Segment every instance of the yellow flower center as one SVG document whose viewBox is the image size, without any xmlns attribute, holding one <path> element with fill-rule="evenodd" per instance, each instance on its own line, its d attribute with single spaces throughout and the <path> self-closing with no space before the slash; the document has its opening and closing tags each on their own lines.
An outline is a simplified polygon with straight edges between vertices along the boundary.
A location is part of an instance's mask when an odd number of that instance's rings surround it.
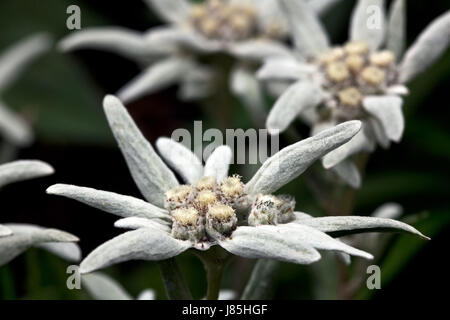
<svg viewBox="0 0 450 320">
<path fill-rule="evenodd" d="M 362 70 L 363 67 L 365 62 L 363 57 L 357 54 L 350 54 L 352 55 L 348 55 L 345 61 L 348 67 L 352 72 L 356 73 Z"/>
<path fill-rule="evenodd" d="M 217 198 L 215 193 L 209 190 L 203 190 L 198 193 L 196 198 L 194 202 L 202 208 L 205 208 L 209 206 L 207 205 L 214 204 L 212 203 L 216 202 Z"/>
<path fill-rule="evenodd" d="M 182 209 L 177 209 L 173 211 L 172 212 L 172 216 L 174 220 L 175 221 L 179 224 L 185 226 L 191 225 L 192 226 L 197 224 L 199 217 L 198 211 L 196 209 L 192 208 L 180 208 Z"/>
<path fill-rule="evenodd" d="M 385 79 L 385 71 L 377 67 L 373 66 L 369 66 L 369 67 L 364 68 L 362 72 L 361 73 L 361 78 L 367 83 L 375 86 L 379 86 Z"/>
<path fill-rule="evenodd" d="M 370 57 L 370 61 L 373 65 L 381 67 L 386 67 L 388 66 L 395 61 L 395 57 L 394 53 L 388 50 L 384 50 L 382 51 L 373 53 Z"/>
<path fill-rule="evenodd" d="M 349 78 L 349 71 L 347 67 L 344 63 L 340 62 L 333 62 L 335 63 L 330 63 L 327 67 L 326 71 L 329 79 L 336 82 L 341 82 Z"/>
<path fill-rule="evenodd" d="M 362 96 L 360 92 L 354 87 L 350 87 L 345 89 L 338 92 L 338 96 L 340 101 L 342 104 L 354 107 L 359 106 L 362 100 Z"/>
<path fill-rule="evenodd" d="M 209 207 L 208 212 L 208 216 L 214 219 L 222 221 L 229 221 L 235 214 L 235 210 L 231 207 L 227 205 L 222 204 L 218 203 L 220 204 L 215 204 Z"/>
<path fill-rule="evenodd" d="M 239 196 L 243 194 L 243 185 L 239 176 L 235 175 L 236 176 L 229 177 L 223 180 L 220 189 L 223 193 L 226 196 L 230 197 L 234 197 Z"/>
<path fill-rule="evenodd" d="M 354 41 L 352 42 L 348 42 L 344 47 L 345 52 L 349 54 L 366 54 L 369 50 L 369 49 L 366 43 L 358 41 Z"/>
<path fill-rule="evenodd" d="M 198 190 L 206 190 L 204 189 L 213 190 L 216 186 L 216 180 L 214 177 L 206 176 L 197 181 L 196 185 L 195 185 Z"/>
</svg>

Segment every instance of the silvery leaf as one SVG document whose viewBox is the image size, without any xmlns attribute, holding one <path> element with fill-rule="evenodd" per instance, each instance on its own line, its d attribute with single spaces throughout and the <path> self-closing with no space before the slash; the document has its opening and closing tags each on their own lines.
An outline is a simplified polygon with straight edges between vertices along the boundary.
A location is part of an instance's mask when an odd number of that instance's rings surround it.
<svg viewBox="0 0 450 320">
<path fill-rule="evenodd" d="M 296 49 L 304 56 L 308 58 L 310 57 L 314 57 L 322 53 L 328 49 L 329 45 L 328 39 L 326 33 L 312 8 L 304 1 L 290 0 L 281 0 L 280 4 L 288 20 Z"/>
<path fill-rule="evenodd" d="M 232 72 L 230 82 L 231 91 L 244 102 L 244 108 L 247 108 L 255 124 L 259 126 L 263 126 L 266 118 L 265 104 L 263 92 L 260 84 L 256 78 L 253 72 L 250 71 L 243 67 L 235 67 Z"/>
<path fill-rule="evenodd" d="M 333 128 L 324 131 L 314 136 L 298 142 L 283 149 L 265 161 L 261 167 L 253 177 L 246 185 L 246 193 L 255 195 L 256 193 L 270 194 L 300 175 L 315 161 L 334 149 L 350 140 L 361 128 L 361 121 L 354 120 L 343 123 Z"/>
<path fill-rule="evenodd" d="M 293 59 L 275 58 L 277 59 L 270 59 L 264 63 L 264 65 L 258 70 L 257 75 L 258 79 L 263 80 L 271 80 L 275 79 L 286 80 L 298 80 L 303 79 L 310 74 L 316 70 L 312 65 L 300 63 Z"/>
<path fill-rule="evenodd" d="M 82 284 L 83 286 L 95 300 L 131 300 L 133 299 L 121 285 L 113 279 L 106 275 L 100 272 L 93 272 L 95 273 L 86 274 L 82 276 Z"/>
<path fill-rule="evenodd" d="M 135 78 L 123 87 L 117 92 L 117 96 L 126 103 L 133 101 L 147 94 L 150 94 L 175 84 L 180 81 L 185 72 L 192 67 L 191 61 L 184 58 L 172 57 L 161 61 L 159 61 L 150 66 Z"/>
<path fill-rule="evenodd" d="M 240 59 L 246 59 L 251 60 L 262 61 L 266 59 L 277 57 L 292 57 L 292 54 L 287 47 L 278 42 L 267 40 L 258 39 L 256 40 L 249 40 L 233 44 L 230 48 L 230 53 Z"/>
<path fill-rule="evenodd" d="M 0 237 L 3 237 L 8 236 L 12 234 L 12 230 L 8 228 L 7 227 L 0 224 Z"/>
<path fill-rule="evenodd" d="M 367 44 L 371 50 L 376 50 L 383 44 L 385 37 L 385 19 L 384 0 L 359 0 L 352 14 L 350 30 L 350 39 L 353 41 L 361 41 L 367 43 Z"/>
<path fill-rule="evenodd" d="M 373 117 L 367 120 L 367 122 L 371 129 L 371 131 L 376 140 L 378 144 L 384 148 L 388 149 L 391 143 L 390 139 L 387 136 L 385 130 L 383 126 L 378 119 L 377 119 Z"/>
<path fill-rule="evenodd" d="M 325 233 L 321 231 L 316 228 L 310 227 L 306 225 L 295 223 L 284 224 L 278 225 L 278 228 L 282 230 L 282 232 L 289 233 L 296 237 L 298 242 L 303 243 L 310 245 L 316 249 L 321 250 L 328 250 L 341 252 L 346 253 L 350 255 L 362 257 L 368 259 L 373 259 L 373 256 L 370 254 L 361 250 L 354 248 L 346 244 L 341 241 L 335 239 Z"/>
<path fill-rule="evenodd" d="M 208 176 L 215 177 L 218 182 L 219 182 L 228 176 L 229 165 L 231 164 L 232 160 L 232 151 L 229 146 L 224 145 L 216 148 L 211 154 L 208 158 L 205 164 L 204 169 L 204 176 Z"/>
<path fill-rule="evenodd" d="M 149 202 L 161 207 L 164 205 L 164 195 L 166 191 L 178 185 L 176 177 L 158 156 L 149 142 L 147 141 L 139 130 L 129 114 L 120 101 L 115 96 L 107 95 L 104 100 L 104 108 L 110 126 L 127 163 L 134 180 L 143 195 Z"/>
<path fill-rule="evenodd" d="M 324 14 L 325 13 L 338 2 L 341 0 L 308 0 L 308 5 L 310 5 L 313 9 L 316 12 L 320 15 Z"/>
<path fill-rule="evenodd" d="M 184 180 L 190 184 L 193 184 L 199 180 L 203 175 L 203 167 L 202 163 L 194 153 L 182 144 L 175 141 L 169 138 L 159 138 L 156 143 L 156 146 L 163 159 L 168 163 L 170 167 L 176 171 Z"/>
<path fill-rule="evenodd" d="M 299 242 L 292 232 L 281 232 L 276 226 L 263 226 L 253 227 L 241 226 L 234 231 L 230 239 L 225 239 L 219 243 L 224 249 L 235 255 L 246 258 L 257 259 L 261 258 L 274 259 L 286 262 L 301 264 L 310 264 L 320 259 L 320 255 L 310 244 Z"/>
<path fill-rule="evenodd" d="M 212 69 L 203 65 L 197 64 L 185 72 L 181 80 L 180 85 L 179 83 L 180 88 L 178 92 L 181 100 L 186 101 L 196 100 L 205 98 L 211 95 L 214 89 L 214 83 L 216 74 Z"/>
<path fill-rule="evenodd" d="M 375 148 L 374 143 L 367 135 L 364 128 L 360 131 L 348 142 L 326 154 L 322 160 L 322 165 L 327 169 L 331 168 L 335 166 L 342 161 L 361 151 L 366 151 L 371 152 Z"/>
<path fill-rule="evenodd" d="M 350 216 L 331 216 L 329 217 L 308 218 L 296 220 L 295 223 L 297 223 L 308 226 L 329 234 L 334 237 L 341 237 L 346 235 L 370 232 L 404 232 L 413 234 L 425 239 L 430 239 L 411 226 L 402 222 L 390 219 L 374 217 Z"/>
<path fill-rule="evenodd" d="M 396 219 L 400 217 L 402 215 L 403 211 L 403 207 L 397 203 L 386 203 L 376 209 L 372 214 L 373 217 L 383 218 L 390 219 Z"/>
<path fill-rule="evenodd" d="M 144 228 L 155 229 L 159 231 L 164 231 L 170 234 L 171 228 L 167 222 L 150 219 L 139 217 L 130 217 L 117 220 L 113 225 L 118 228 L 129 229 L 135 229 Z"/>
<path fill-rule="evenodd" d="M 394 53 L 398 61 L 399 60 L 404 50 L 406 42 L 406 0 L 396 0 L 392 2 L 390 9 L 388 24 L 387 35 L 387 39 L 386 48 Z"/>
<path fill-rule="evenodd" d="M 139 32 L 119 27 L 110 27 L 104 28 L 91 28 L 71 33 L 58 43 L 59 49 L 65 52 L 80 49 L 92 49 L 107 50 L 132 59 L 142 60 L 151 55 L 159 55 L 165 52 L 159 47 L 153 47 L 146 45 L 144 36 Z"/>
<path fill-rule="evenodd" d="M 30 63 L 40 55 L 50 49 L 51 44 L 51 40 L 48 34 L 42 33 L 38 33 L 22 40 L 5 51 L 0 56 L 0 91 L 4 91 L 20 74 L 27 66 Z"/>
<path fill-rule="evenodd" d="M 388 95 L 392 95 L 405 96 L 409 94 L 409 90 L 406 86 L 402 85 L 392 85 L 386 89 L 386 94 Z"/>
<path fill-rule="evenodd" d="M 54 169 L 48 164 L 38 160 L 20 160 L 0 165 L 0 188 L 12 183 L 31 179 L 46 176 L 54 173 Z"/>
<path fill-rule="evenodd" d="M 47 243 L 42 243 L 35 245 L 35 247 L 46 250 L 59 257 L 67 261 L 72 262 L 78 262 L 81 260 L 82 256 L 80 247 L 74 243 L 68 243 L 51 242 Z"/>
<path fill-rule="evenodd" d="M 404 118 L 402 110 L 403 100 L 397 96 L 370 96 L 363 99 L 363 106 L 365 110 L 379 120 L 383 127 L 387 137 L 391 140 L 398 142 L 400 141 L 405 127 Z"/>
<path fill-rule="evenodd" d="M 91 188 L 75 186 L 74 185 L 56 184 L 47 189 L 48 194 L 63 196 L 83 203 L 106 212 L 122 217 L 141 217 L 149 219 L 161 219 L 171 221 L 168 212 L 140 199 L 111 192 L 104 191 Z"/>
<path fill-rule="evenodd" d="M 141 292 L 136 299 L 139 300 L 156 300 L 156 295 L 154 290 L 150 289 L 146 289 Z"/>
<path fill-rule="evenodd" d="M 338 164 L 332 168 L 335 173 L 345 182 L 349 185 L 354 188 L 359 188 L 361 185 L 361 176 L 358 169 L 354 163 L 354 162 L 348 159 L 346 159 Z"/>
<path fill-rule="evenodd" d="M 28 123 L 18 115 L 8 109 L 8 108 L 4 103 L 0 101 L 0 134 L 3 138 L 9 142 L 14 145 L 21 146 L 26 146 L 32 143 L 34 138 L 32 130 Z"/>
<path fill-rule="evenodd" d="M 132 260 L 142 260 L 155 261 L 164 260 L 176 256 L 191 247 L 191 244 L 187 241 L 176 240 L 166 233 L 155 229 L 142 228 L 136 230 L 130 231 L 120 235 L 102 244 L 89 254 L 81 263 L 80 268 L 80 273 L 87 273 L 122 262 Z"/>
<path fill-rule="evenodd" d="M 10 236 L 2 237 L 0 240 L 0 266 L 4 265 L 31 247 L 38 244 L 52 242 L 74 242 L 78 241 L 78 238 L 66 232 L 54 229 L 45 229 L 41 227 L 31 225 L 19 224 L 6 224 L 6 227 L 14 233 Z"/>
<path fill-rule="evenodd" d="M 443 54 L 450 44 L 450 11 L 446 12 L 431 22 L 426 29 L 422 32 L 414 43 L 405 54 L 400 67 L 400 72 L 399 76 L 400 82 L 405 83 L 410 81 L 425 70 L 437 59 Z"/>
<path fill-rule="evenodd" d="M 300 80 L 291 85 L 280 97 L 276 102 L 274 106 L 271 110 L 268 116 L 266 126 L 270 134 L 281 132 L 283 132 L 296 117 L 305 110 L 311 108 L 315 107 L 322 101 L 323 97 L 322 90 L 313 83 L 309 81 L 304 81 Z"/>
<path fill-rule="evenodd" d="M 167 22 L 175 23 L 182 23 L 187 16 L 189 12 L 190 6 L 189 1 L 185 0 L 144 0 L 147 5 L 153 10 L 157 13 L 160 18 Z"/>
<path fill-rule="evenodd" d="M 236 300 L 237 298 L 237 294 L 234 290 L 228 289 L 222 289 L 219 291 L 219 295 L 218 300 Z"/>
</svg>

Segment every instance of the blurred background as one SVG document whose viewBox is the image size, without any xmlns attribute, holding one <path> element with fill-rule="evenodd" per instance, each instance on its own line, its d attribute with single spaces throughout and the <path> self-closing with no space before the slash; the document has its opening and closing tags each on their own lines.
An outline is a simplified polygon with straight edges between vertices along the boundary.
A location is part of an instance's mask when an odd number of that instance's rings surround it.
<svg viewBox="0 0 450 320">
<path fill-rule="evenodd" d="M 109 52 L 85 50 L 63 55 L 54 49 L 30 66 L 15 84 L 1 98 L 33 124 L 37 138 L 31 147 L 19 151 L 18 159 L 42 159 L 55 167 L 56 175 L 45 178 L 8 186 L 1 191 L 0 221 L 30 223 L 67 230 L 81 238 L 80 245 L 85 255 L 97 246 L 121 232 L 113 228 L 115 217 L 71 200 L 45 195 L 46 186 L 56 183 L 69 183 L 141 197 L 107 126 L 100 102 L 106 93 L 113 93 L 140 72 L 140 67 L 129 60 Z M 427 242 L 408 235 L 388 236 L 386 249 L 376 260 L 382 271 L 382 289 L 371 291 L 361 288 L 351 298 L 370 299 L 432 299 L 442 296 L 437 287 L 450 286 L 450 280 L 443 267 L 450 236 L 450 133 L 449 129 L 450 113 L 448 93 L 450 86 L 450 50 L 425 73 L 410 84 L 410 95 L 405 99 L 406 129 L 403 141 L 387 150 L 379 149 L 371 156 L 362 188 L 357 193 L 355 214 L 368 215 L 384 202 L 398 202 L 404 207 L 405 219 L 433 239 Z M 55 42 L 70 32 L 66 27 L 66 8 L 72 4 L 80 5 L 82 28 L 116 25 L 142 31 L 161 23 L 141 0 L 126 1 L 2 0 L 0 4 L 0 52 L 22 38 L 38 31 L 51 32 Z M 34 248 L 0 269 L 0 299 L 88 299 L 89 295 L 83 290 L 68 290 L 65 285 L 67 277 L 66 270 L 68 263 L 46 252 Z M 175 128 L 192 128 L 194 120 L 203 120 L 204 129 L 219 125 L 203 113 L 200 105 L 182 103 L 177 99 L 176 88 L 171 88 L 148 96 L 126 106 L 144 134 L 153 143 L 159 136 L 170 136 Z M 335 259 L 324 259 L 312 267 L 283 264 L 275 278 L 272 296 L 281 299 L 333 298 L 338 284 L 329 275 L 337 268 Z M 125 263 L 105 270 L 135 296 L 146 287 L 156 289 L 158 299 L 166 299 L 158 268 L 154 263 L 141 261 Z M 436 17 L 450 9 L 450 0 L 408 1 L 408 45 Z M 343 0 L 326 14 L 323 19 L 334 43 L 346 42 L 349 17 L 355 1 Z M 195 257 L 185 254 L 177 258 L 195 298 L 203 297 L 207 288 L 202 265 Z M 228 266 L 222 286 L 241 292 L 251 270 L 252 261 L 235 260 Z M 289 184 L 284 190 L 297 196 L 297 210 L 321 214 L 301 177 Z M 251 128 L 252 124 L 244 109 L 237 103 L 231 106 L 236 128 Z"/>
</svg>

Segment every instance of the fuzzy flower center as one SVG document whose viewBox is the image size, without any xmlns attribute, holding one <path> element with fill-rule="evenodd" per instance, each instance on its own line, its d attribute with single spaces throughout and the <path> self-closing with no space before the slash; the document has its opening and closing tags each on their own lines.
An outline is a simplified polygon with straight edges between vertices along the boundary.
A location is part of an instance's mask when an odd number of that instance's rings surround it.
<svg viewBox="0 0 450 320">
<path fill-rule="evenodd" d="M 249 225 L 257 226 L 260 225 L 265 225 L 269 224 L 274 225 L 281 223 L 286 223 L 290 221 L 294 218 L 295 200 L 294 198 L 288 195 L 279 195 L 281 196 L 267 195 L 259 194 L 253 204 L 251 210 L 248 220 Z"/>
<path fill-rule="evenodd" d="M 174 188 L 166 192 L 165 206 L 172 216 L 172 234 L 175 238 L 185 240 L 189 239 L 194 242 L 198 242 L 208 240 L 208 238 L 218 238 L 230 235 L 237 225 L 237 218 L 235 212 L 235 208 L 240 208 L 245 201 L 244 186 L 239 176 L 236 175 L 226 178 L 219 184 L 214 177 L 204 177 L 199 180 L 193 185 L 182 185 Z"/>
<path fill-rule="evenodd" d="M 382 94 L 388 87 L 396 83 L 397 73 L 397 68 L 394 54 L 390 51 L 386 50 L 371 52 L 368 46 L 363 42 L 350 42 L 341 47 L 333 48 L 318 57 L 315 62 L 318 66 L 322 73 L 323 77 L 322 85 L 325 91 L 330 95 L 327 101 L 327 105 L 332 107 L 336 113 L 336 116 L 342 120 L 346 120 L 363 117 L 364 113 L 361 107 L 364 96 Z"/>
</svg>

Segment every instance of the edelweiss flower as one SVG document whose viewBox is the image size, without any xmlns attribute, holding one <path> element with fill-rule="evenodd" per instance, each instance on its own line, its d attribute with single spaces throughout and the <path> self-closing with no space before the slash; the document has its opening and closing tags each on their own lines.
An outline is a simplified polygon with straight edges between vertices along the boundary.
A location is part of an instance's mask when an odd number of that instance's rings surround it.
<svg viewBox="0 0 450 320">
<path fill-rule="evenodd" d="M 218 147 L 208 158 L 205 165 L 188 149 L 181 144 L 166 138 L 160 138 L 156 144 L 161 155 L 174 170 L 184 179 L 186 184 L 180 185 L 175 176 L 145 139 L 119 100 L 111 95 L 104 99 L 104 108 L 111 128 L 137 185 L 148 202 L 131 197 L 89 188 L 59 184 L 49 187 L 47 193 L 68 197 L 124 218 L 114 223 L 117 227 L 135 229 L 118 236 L 100 246 L 87 256 L 80 266 L 80 273 L 86 273 L 124 261 L 136 259 L 156 261 L 171 258 L 189 249 L 206 250 L 217 244 L 232 254 L 248 258 L 267 258 L 307 265 L 320 259 L 318 250 L 332 250 L 371 259 L 370 254 L 351 247 L 331 237 L 325 233 L 351 232 L 378 228 L 403 230 L 421 235 L 415 228 L 392 220 L 356 217 L 305 218 L 302 214 L 294 212 L 294 203 L 291 197 L 273 195 L 278 189 L 300 175 L 310 165 L 328 152 L 348 141 L 360 130 L 360 121 L 351 121 L 324 131 L 312 137 L 285 148 L 267 160 L 248 183 L 244 185 L 238 176 L 227 176 L 232 152 L 228 146 Z M 247 222 L 247 215 L 252 215 L 252 219 Z M 264 216 L 276 216 L 271 219 Z"/>
<path fill-rule="evenodd" d="M 445 13 L 430 24 L 401 59 L 405 38 L 405 0 L 397 0 L 393 2 L 387 23 L 384 18 L 384 0 L 360 0 L 355 9 L 351 20 L 350 41 L 342 46 L 330 47 L 328 39 L 313 10 L 302 1 L 290 0 L 282 0 L 281 4 L 289 20 L 292 31 L 295 48 L 301 55 L 301 59 L 282 58 L 269 60 L 258 72 L 260 79 L 278 82 L 283 81 L 292 83 L 282 94 L 268 116 L 266 125 L 269 130 L 285 130 L 294 119 L 299 115 L 312 126 L 312 134 L 341 122 L 356 119 L 363 121 L 363 128 L 357 136 L 348 143 L 325 156 L 322 163 L 326 169 L 335 168 L 338 174 L 354 187 L 360 186 L 359 172 L 351 161 L 343 161 L 361 151 L 373 151 L 377 143 L 384 147 L 388 147 L 391 141 L 399 142 L 404 131 L 403 102 L 401 96 L 407 94 L 408 90 L 404 85 L 423 71 L 437 59 L 448 47 L 450 40 L 450 11 Z M 373 8 L 379 8 L 379 15 L 371 18 L 369 14 Z M 380 25 L 372 26 L 370 19 L 379 18 Z"/>
<path fill-rule="evenodd" d="M 48 36 L 44 34 L 38 34 L 27 38 L 5 51 L 0 56 L 0 94 L 6 90 L 16 79 L 26 66 L 50 47 L 50 41 Z M 0 100 L 0 135 L 9 143 L 16 146 L 25 146 L 32 142 L 33 138 L 33 134 L 31 129 L 27 123 L 21 118 L 8 109 L 5 103 Z"/>
<path fill-rule="evenodd" d="M 204 98 L 228 85 L 228 79 L 222 80 L 224 69 L 230 68 L 230 85 L 230 89 L 236 96 L 241 97 L 252 110 L 261 112 L 263 98 L 259 84 L 254 75 L 254 64 L 268 57 L 291 55 L 289 51 L 279 40 L 286 38 L 287 26 L 279 8 L 277 0 L 206 0 L 200 4 L 195 4 L 186 0 L 147 0 L 146 3 L 169 25 L 151 29 L 144 34 L 120 28 L 101 28 L 85 30 L 69 35 L 61 42 L 60 47 L 65 51 L 82 48 L 108 49 L 142 62 L 147 66 L 143 73 L 122 88 L 117 95 L 122 101 L 127 102 L 174 84 L 180 84 L 180 97 L 186 100 Z M 226 54 L 229 58 L 222 59 L 219 66 L 206 65 L 201 62 L 219 54 Z M 335 1 L 325 0 L 315 7 L 320 12 L 325 10 Z"/>
<path fill-rule="evenodd" d="M 0 225 L 0 266 L 4 265 L 26 250 L 31 247 L 37 247 L 45 249 L 69 261 L 79 261 L 81 257 L 81 253 L 77 245 L 69 242 L 78 242 L 78 238 L 66 232 L 54 229 L 46 229 L 38 226 L 26 224 L 9 224 Z M 54 171 L 52 167 L 47 164 L 40 161 L 22 160 L 0 165 L 0 189 L 8 184 L 16 182 L 44 176 L 52 174 Z"/>
</svg>

